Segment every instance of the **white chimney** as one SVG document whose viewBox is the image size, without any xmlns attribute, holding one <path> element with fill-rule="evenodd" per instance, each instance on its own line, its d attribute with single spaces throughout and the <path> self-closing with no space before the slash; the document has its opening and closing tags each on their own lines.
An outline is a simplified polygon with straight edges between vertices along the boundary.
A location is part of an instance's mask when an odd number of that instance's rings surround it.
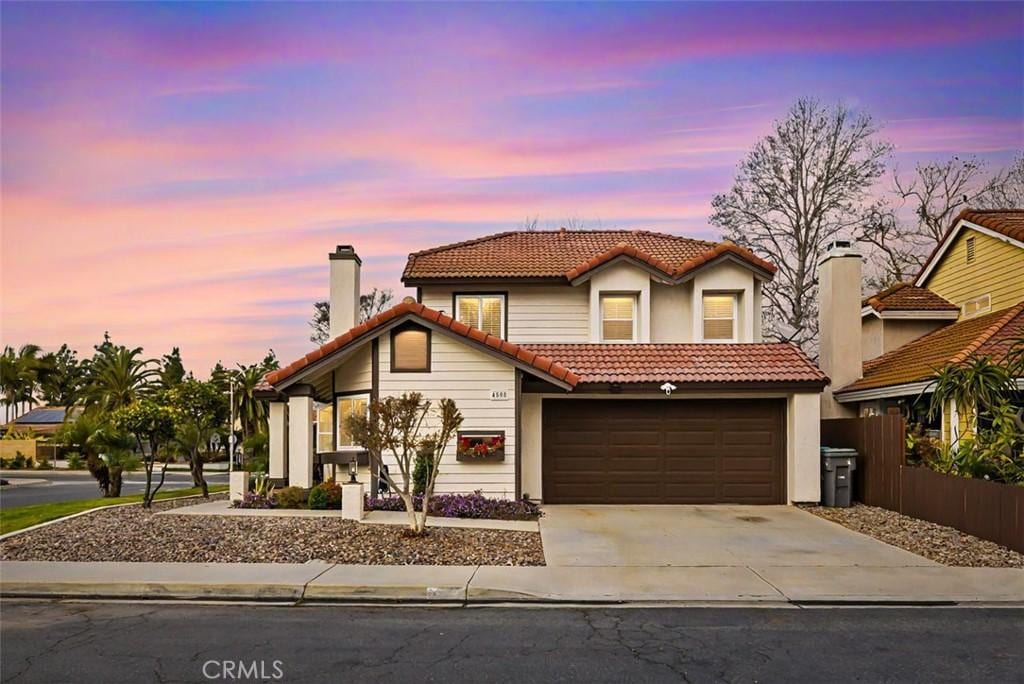
<svg viewBox="0 0 1024 684">
<path fill-rule="evenodd" d="M 351 245 L 337 245 L 335 252 L 329 254 L 330 262 L 330 336 L 333 339 L 359 324 L 360 277 L 361 260 Z"/>
<path fill-rule="evenodd" d="M 827 246 L 825 255 L 819 265 L 819 365 L 832 381 L 822 394 L 821 418 L 857 417 L 856 406 L 839 404 L 833 397 L 833 390 L 839 389 L 862 377 L 861 289 L 862 279 L 862 257 L 850 241 L 837 240 Z"/>
</svg>

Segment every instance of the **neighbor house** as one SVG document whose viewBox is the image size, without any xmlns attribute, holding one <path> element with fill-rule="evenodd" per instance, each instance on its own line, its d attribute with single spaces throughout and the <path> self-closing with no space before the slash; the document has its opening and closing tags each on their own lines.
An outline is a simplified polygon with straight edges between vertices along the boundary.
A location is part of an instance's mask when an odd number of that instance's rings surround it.
<svg viewBox="0 0 1024 684">
<path fill-rule="evenodd" d="M 833 250 L 821 266 L 821 366 L 833 379 L 833 391 L 827 392 L 823 402 L 823 417 L 860 416 L 898 411 L 947 441 L 957 439 L 968 423 L 965 414 L 974 408 L 945 405 L 940 415 L 929 416 L 930 390 L 935 372 L 947 364 L 963 361 L 978 353 L 1001 363 L 1013 344 L 1024 337 L 1024 210 L 965 210 L 958 215 L 913 282 L 897 284 L 860 302 L 861 258 L 853 249 Z"/>
<path fill-rule="evenodd" d="M 419 390 L 429 399 L 453 398 L 465 417 L 461 432 L 445 453 L 437 490 L 443 492 L 481 491 L 490 496 L 530 498 L 550 503 L 779 503 L 819 500 L 819 396 L 828 378 L 797 346 L 762 341 L 762 285 L 774 276 L 775 267 L 739 246 L 642 231 L 561 231 L 507 232 L 409 254 L 402 281 L 418 295 L 366 321 L 358 322 L 361 260 L 351 246 L 340 246 L 330 256 L 331 341 L 268 376 L 263 395 L 270 399 L 271 477 L 308 488 L 324 468 L 366 458 L 347 432 L 344 419 L 377 398 Z M 374 478 L 363 466 L 362 478 Z"/>
</svg>

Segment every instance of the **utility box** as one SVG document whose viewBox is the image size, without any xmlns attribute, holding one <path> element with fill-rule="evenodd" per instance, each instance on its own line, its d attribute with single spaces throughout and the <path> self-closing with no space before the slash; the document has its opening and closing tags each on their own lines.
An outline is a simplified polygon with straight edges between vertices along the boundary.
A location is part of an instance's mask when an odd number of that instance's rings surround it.
<svg viewBox="0 0 1024 684">
<path fill-rule="evenodd" d="M 821 452 L 822 505 L 830 507 L 850 507 L 852 503 L 853 473 L 856 468 L 857 453 L 855 449 L 822 447 Z"/>
</svg>

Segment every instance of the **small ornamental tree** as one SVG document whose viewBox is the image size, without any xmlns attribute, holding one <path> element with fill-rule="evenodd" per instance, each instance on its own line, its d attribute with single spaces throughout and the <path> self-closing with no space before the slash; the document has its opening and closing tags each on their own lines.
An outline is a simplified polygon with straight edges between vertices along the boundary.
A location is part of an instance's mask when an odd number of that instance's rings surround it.
<svg viewBox="0 0 1024 684">
<path fill-rule="evenodd" d="M 446 398 L 439 401 L 436 408 L 419 393 L 414 392 L 371 402 L 366 414 L 349 416 L 347 426 L 355 442 L 368 451 L 372 462 L 380 471 L 380 475 L 402 499 L 409 517 L 409 529 L 413 534 L 422 535 L 426 529 L 426 518 L 440 466 L 442 453 L 463 422 L 463 418 L 454 401 Z M 416 487 L 413 476 L 418 456 L 426 464 L 421 511 L 415 511 L 414 491 Z M 385 452 L 393 457 L 398 470 L 396 475 L 380 467 Z M 425 435 L 419 434 L 426 423 L 435 430 Z"/>
<path fill-rule="evenodd" d="M 165 403 L 174 410 L 176 420 L 174 441 L 185 455 L 189 463 L 194 486 L 201 488 L 204 497 L 208 497 L 208 486 L 203 473 L 203 457 L 201 451 L 206 447 L 215 431 L 229 419 L 228 401 L 214 384 L 193 379 L 188 379 L 179 383 L 166 392 Z"/>
<path fill-rule="evenodd" d="M 132 435 L 142 455 L 146 478 L 143 504 L 144 508 L 150 508 L 154 498 L 164 482 L 167 466 L 166 461 L 162 465 L 159 481 L 154 489 L 152 485 L 154 467 L 157 459 L 157 455 L 175 436 L 175 412 L 170 408 L 159 404 L 152 399 L 146 398 L 137 401 L 114 412 L 113 421 L 116 428 Z"/>
</svg>

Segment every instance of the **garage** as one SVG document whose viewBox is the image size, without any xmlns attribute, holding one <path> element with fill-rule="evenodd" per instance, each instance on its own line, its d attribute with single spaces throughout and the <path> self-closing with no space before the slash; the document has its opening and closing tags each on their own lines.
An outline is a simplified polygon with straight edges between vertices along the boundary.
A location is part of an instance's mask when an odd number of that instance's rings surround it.
<svg viewBox="0 0 1024 684">
<path fill-rule="evenodd" d="M 662 399 L 620 400 L 586 399 L 543 399 L 542 460 L 543 499 L 546 503 L 587 504 L 709 504 L 714 503 L 777 504 L 785 502 L 785 400 L 779 399 L 732 399 L 708 400 Z"/>
</svg>

